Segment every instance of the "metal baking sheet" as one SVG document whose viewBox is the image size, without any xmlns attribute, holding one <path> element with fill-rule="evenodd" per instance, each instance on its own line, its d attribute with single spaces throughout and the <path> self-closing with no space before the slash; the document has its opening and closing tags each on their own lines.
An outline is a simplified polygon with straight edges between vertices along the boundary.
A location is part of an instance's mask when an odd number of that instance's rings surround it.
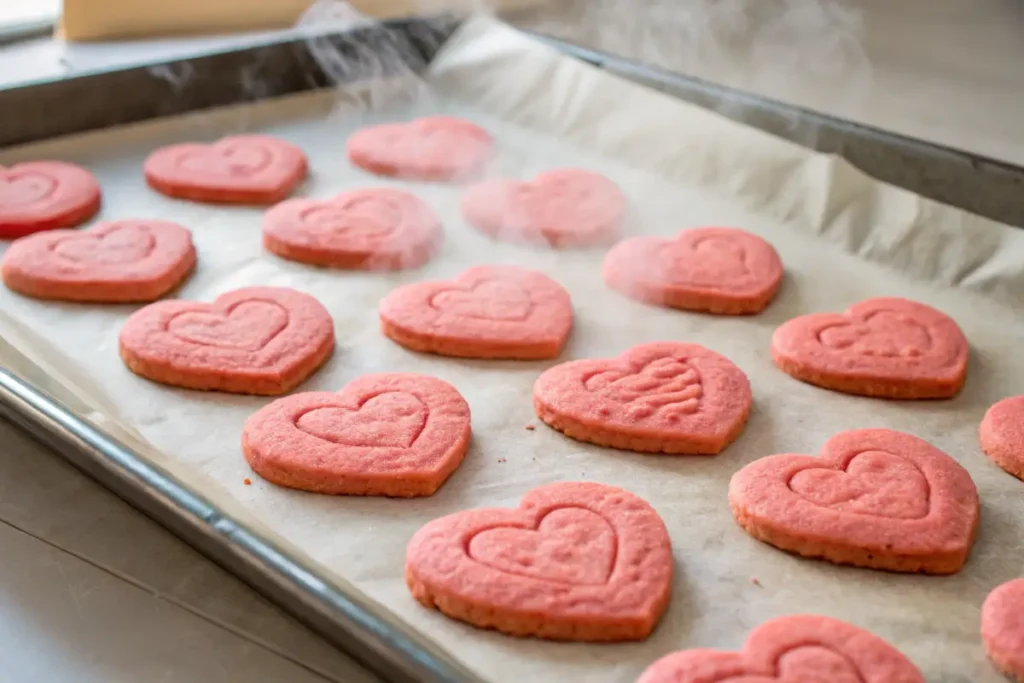
<svg viewBox="0 0 1024 683">
<path fill-rule="evenodd" d="M 995 681 L 980 655 L 972 620 L 986 588 L 1020 570 L 1020 558 L 1006 552 L 1014 536 L 1013 485 L 978 455 L 973 432 L 983 407 L 1010 391 L 1024 369 L 1004 353 L 1023 332 L 1014 321 L 1001 324 L 1024 290 L 1020 259 L 1024 236 L 1000 225 L 874 182 L 839 160 L 810 152 L 586 67 L 502 26 L 481 19 L 465 26 L 426 70 L 419 98 L 368 111 L 357 105 L 384 95 L 382 89 L 355 87 L 77 137 L 4 152 L 4 162 L 52 154 L 87 163 L 111 190 L 107 210 L 123 216 L 157 212 L 194 228 L 200 251 L 201 268 L 178 295 L 199 300 L 249 282 L 296 285 L 320 297 L 336 315 L 341 343 L 337 358 L 303 388 L 329 390 L 370 369 L 397 368 L 430 372 L 455 383 L 474 409 L 474 444 L 470 457 L 440 493 L 423 501 L 333 499 L 240 483 L 247 470 L 237 447 L 240 422 L 264 400 L 178 391 L 133 378 L 116 359 L 116 329 L 132 308 L 39 304 L 3 292 L 0 302 L 2 336 L 20 355 L 4 351 L 3 394 L 7 412 L 155 516 L 290 607 L 392 680 L 508 680 L 566 678 L 627 681 L 660 654 L 689 645 L 739 646 L 744 631 L 769 616 L 803 610 L 824 611 L 871 628 L 902 648 L 936 681 Z M 520 175 L 568 163 L 600 169 L 622 185 L 633 202 L 629 231 L 666 233 L 704 222 L 732 222 L 764 234 L 778 246 L 790 272 L 781 300 L 764 316 L 751 320 L 721 320 L 647 308 L 615 297 L 599 281 L 600 252 L 556 253 L 495 245 L 460 223 L 457 188 L 412 186 L 445 218 L 447 237 L 444 255 L 421 271 L 390 276 L 328 273 L 272 259 L 258 249 L 259 211 L 189 205 L 155 196 L 142 186 L 140 160 L 156 145 L 183 139 L 208 139 L 240 129 L 267 130 L 294 140 L 310 152 L 315 176 L 302 193 L 326 197 L 346 187 L 385 182 L 352 171 L 339 153 L 342 140 L 358 125 L 430 112 L 468 115 L 495 131 L 502 145 L 501 172 Z M 456 362 L 407 354 L 374 331 L 375 301 L 398 282 L 451 275 L 484 259 L 541 267 L 569 287 L 580 317 L 567 357 L 614 355 L 633 343 L 668 337 L 702 342 L 730 356 L 753 378 L 757 405 L 746 435 L 716 459 L 652 458 L 581 446 L 543 429 L 527 434 L 529 385 L 546 364 Z M 652 502 L 672 529 L 679 574 L 671 612 L 649 642 L 625 646 L 568 645 L 514 640 L 455 624 L 412 603 L 401 582 L 402 546 L 415 527 L 438 515 L 480 504 L 513 505 L 526 489 L 547 481 L 580 478 L 623 484 Z M 778 450 L 816 451 L 832 430 L 881 424 L 928 436 L 961 459 L 975 477 L 994 523 L 984 528 L 969 572 L 951 579 L 896 577 L 795 560 L 752 542 L 736 530 L 723 507 L 727 474 L 746 461 Z M 788 381 L 765 362 L 772 326 L 800 312 L 836 309 L 864 297 L 895 291 L 949 309 L 964 327 L 976 350 L 968 391 L 946 404 L 896 406 L 829 394 Z M 17 378 L 33 372 L 52 381 L 46 390 L 73 408 L 64 411 Z M 765 593 L 749 582 L 753 565 Z"/>
</svg>

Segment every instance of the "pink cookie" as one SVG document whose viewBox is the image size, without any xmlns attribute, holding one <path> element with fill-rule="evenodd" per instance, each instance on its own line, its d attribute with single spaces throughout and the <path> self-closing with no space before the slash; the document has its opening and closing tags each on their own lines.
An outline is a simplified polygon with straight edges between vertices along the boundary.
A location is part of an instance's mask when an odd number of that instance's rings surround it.
<svg viewBox="0 0 1024 683">
<path fill-rule="evenodd" d="M 449 117 L 429 117 L 402 124 L 390 124 L 367 127 L 355 132 L 347 141 L 347 154 L 353 164 L 378 175 L 425 180 L 452 180 L 475 174 L 481 170 L 491 156 L 494 144 L 490 135 L 480 127 L 467 121 Z"/>
<path fill-rule="evenodd" d="M 297 199 L 288 200 L 272 208 L 265 216 L 263 230 L 264 245 L 270 251 L 284 258 L 309 264 L 342 268 L 374 270 L 393 270 L 418 267 L 429 260 L 440 245 L 441 227 L 438 219 L 427 205 L 410 193 L 391 189 L 366 189 L 343 193 L 328 201 Z"/>
<path fill-rule="evenodd" d="M 306 157 L 300 149 L 282 140 L 266 135 L 238 135 L 224 138 L 212 144 L 179 144 L 161 148 L 152 153 L 145 162 L 144 171 L 147 182 L 154 189 L 168 196 L 213 203 L 250 204 L 271 204 L 285 199 L 305 177 L 307 172 Z"/>
<path fill-rule="evenodd" d="M 713 227 L 684 230 L 674 239 L 654 237 L 640 237 L 624 240 L 609 251 L 604 262 L 604 279 L 609 286 L 632 298 L 649 303 L 674 308 L 722 314 L 749 314 L 761 312 L 774 298 L 782 281 L 783 271 L 781 262 L 774 248 L 759 236 L 737 229 Z"/>
<path fill-rule="evenodd" d="M 949 456 L 919 438 L 891 430 L 869 429 L 843 432 L 831 438 L 822 449 L 821 457 L 795 454 L 771 455 L 749 464 L 733 476 L 729 488 L 729 502 L 737 522 L 755 538 L 784 550 L 837 563 L 894 571 L 950 574 L 958 572 L 966 561 L 975 538 L 979 516 L 978 493 L 968 472 Z"/>
<path fill-rule="evenodd" d="M 617 358 L 570 361 L 554 367 L 543 373 L 534 385 L 534 405 L 538 417 L 553 428 L 579 440 L 633 451 L 696 454 L 717 454 L 741 434 L 753 401 L 747 376 L 725 357 L 694 344 L 663 342 L 635 346 Z"/>
<path fill-rule="evenodd" d="M 922 674 L 902 653 L 877 636 L 836 619 L 809 615 L 794 615 L 771 620 L 751 631 L 741 653 L 706 649 L 685 650 L 671 654 L 657 661 L 644 672 L 636 683 L 925 683 Z"/>
<path fill-rule="evenodd" d="M 880 298 L 862 301 L 841 314 L 810 314 L 791 320 L 777 329 L 772 338 L 771 348 L 774 361 L 779 368 L 796 378 L 806 382 L 845 393 L 900 399 L 949 398 L 958 394 L 965 381 L 969 345 L 957 324 L 941 312 L 919 303 L 899 298 Z"/>
<path fill-rule="evenodd" d="M 992 406 L 986 413 L 981 424 L 979 434 L 983 451 L 1001 468 L 1024 481 L 1024 395 L 1001 400 Z"/>
<path fill-rule="evenodd" d="M 462 462 L 470 440 L 470 413 L 468 405 L 455 388 L 437 378 L 407 373 L 365 375 L 351 382 L 339 393 L 317 392 L 292 395 L 270 403 L 247 420 L 242 437 L 243 453 L 255 472 L 268 481 L 284 486 L 327 494 L 372 495 L 407 497 L 432 495 Z"/>
<path fill-rule="evenodd" d="M 196 254 L 189 231 L 180 225 L 165 221 L 121 220 L 100 224 L 83 231 L 52 231 L 24 237 L 13 243 L 4 255 L 0 268 L 5 284 L 12 290 L 37 298 L 89 302 L 137 302 L 157 299 L 182 282 L 196 262 Z"/>
<path fill-rule="evenodd" d="M 645 501 L 621 489 L 594 483 L 557 483 L 533 489 L 524 496 L 518 509 L 475 509 L 443 517 L 427 524 L 408 543 L 405 580 L 417 601 L 450 617 L 483 628 L 492 628 L 515 636 L 535 636 L 552 640 L 611 641 L 644 639 L 653 631 L 665 610 L 670 597 L 673 562 L 669 536 L 661 518 Z"/>
<path fill-rule="evenodd" d="M 617 186 L 601 174 L 575 169 L 561 169 L 540 174 L 530 181 L 493 180 L 484 182 L 469 189 L 462 199 L 462 213 L 470 224 L 488 235 L 506 241 L 560 247 L 576 247 L 607 243 L 618 235 L 625 212 L 626 200 Z"/>
<path fill-rule="evenodd" d="M 1002 585 L 994 590 L 986 599 L 982 609 L 981 635 L 987 654 L 998 669 L 1017 683 L 1024 683 L 1024 579 L 1017 579 Z"/>
<path fill-rule="evenodd" d="M 497 359 L 544 359 L 558 357 L 572 327 L 573 314 L 569 295 L 559 284 L 540 272 L 509 266 L 481 266 L 467 270 L 453 281 L 432 281 L 403 286 L 392 292 L 381 302 L 379 311 L 383 333 L 403 346 L 418 351 L 458 357 Z"/>
<path fill-rule="evenodd" d="M 189 388 L 247 394 L 274 395 L 286 393 L 302 382 L 328 359 L 335 347 L 332 317 L 315 298 L 292 289 L 272 287 L 251 287 L 232 291 L 218 297 L 213 304 L 178 300 L 156 302 L 135 312 L 124 325 L 119 336 L 120 355 L 128 368 L 139 375 L 161 383 Z"/>
<path fill-rule="evenodd" d="M 14 239 L 45 230 L 74 227 L 86 221 L 100 210 L 101 200 L 100 187 L 94 176 L 83 168 L 68 163 L 53 161 L 40 161 L 18 164 L 8 168 L 0 167 L 0 239 Z"/>
</svg>

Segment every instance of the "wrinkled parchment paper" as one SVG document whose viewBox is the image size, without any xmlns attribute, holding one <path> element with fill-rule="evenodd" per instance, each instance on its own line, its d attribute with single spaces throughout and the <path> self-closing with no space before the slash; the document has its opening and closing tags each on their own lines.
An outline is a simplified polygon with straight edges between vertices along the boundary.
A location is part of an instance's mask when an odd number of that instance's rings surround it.
<svg viewBox="0 0 1024 683">
<path fill-rule="evenodd" d="M 206 301 L 227 290 L 255 284 L 290 286 L 313 294 L 334 314 L 338 339 L 337 355 L 302 390 L 335 390 L 362 373 L 400 370 L 431 374 L 455 384 L 472 406 L 474 439 L 467 459 L 441 491 L 426 500 L 398 500 L 320 496 L 274 487 L 253 476 L 239 450 L 243 421 L 269 399 L 171 389 L 136 377 L 117 358 L 117 330 L 135 307 L 43 303 L 0 290 L 0 335 L 61 383 L 104 426 L 132 431 L 152 445 L 139 448 L 245 522 L 305 555 L 314 570 L 350 581 L 492 681 L 630 682 L 653 660 L 675 649 L 690 647 L 738 648 L 749 629 L 770 618 L 802 611 L 830 615 L 871 630 L 900 648 L 936 683 L 1001 681 L 985 661 L 978 634 L 980 605 L 990 588 L 1024 573 L 1024 485 L 995 467 L 980 452 L 975 431 L 986 408 L 1001 397 L 1024 392 L 1024 323 L 1016 312 L 1024 303 L 1024 234 L 875 182 L 837 159 L 813 153 L 574 62 L 489 19 L 467 24 L 428 73 L 429 95 L 411 106 L 366 115 L 338 108 L 338 93 L 304 95 L 275 102 L 57 140 L 3 153 L 2 162 L 54 157 L 84 164 L 99 176 L 105 191 L 104 219 L 148 216 L 179 221 L 193 231 L 200 255 L 199 269 L 176 295 Z M 408 353 L 379 334 L 375 306 L 396 285 L 427 278 L 446 278 L 482 262 L 520 264 L 544 270 L 571 291 L 577 316 L 575 331 L 562 359 L 615 356 L 633 344 L 666 339 L 697 342 L 732 358 L 751 378 L 756 403 L 746 432 L 728 451 L 714 458 L 639 455 L 575 443 L 538 423 L 531 408 L 531 383 L 551 363 L 466 361 Z M 594 480 L 623 486 L 649 501 L 669 526 L 677 565 L 672 605 L 657 631 L 646 643 L 618 645 L 555 644 L 478 631 L 418 606 L 403 582 L 404 544 L 431 518 L 475 506 L 515 506 L 525 490 L 562 480 Z M 359 125 L 433 113 L 464 115 L 493 131 L 501 148 L 495 172 L 524 177 L 559 165 L 602 171 L 621 186 L 631 202 L 627 233 L 671 235 L 682 228 L 712 224 L 741 226 L 769 239 L 781 254 L 788 273 L 778 300 L 760 317 L 731 319 L 651 308 L 608 291 L 600 276 L 601 250 L 558 252 L 495 243 L 467 226 L 458 214 L 459 186 L 395 182 L 369 176 L 345 162 L 343 141 Z M 799 559 L 752 540 L 734 524 L 725 498 L 730 474 L 754 459 L 777 452 L 815 452 L 838 430 L 886 426 L 922 436 L 958 459 L 972 474 L 981 493 L 983 525 L 965 571 L 948 578 L 896 575 Z M 314 173 L 300 193 L 316 198 L 375 184 L 406 187 L 427 201 L 443 218 L 446 242 L 439 257 L 418 271 L 390 275 L 327 271 L 283 261 L 261 250 L 259 210 L 205 206 L 167 199 L 145 188 L 140 168 L 147 152 L 164 143 L 216 137 L 241 130 L 265 130 L 304 147 Z M 774 368 L 769 355 L 770 334 L 782 321 L 808 312 L 840 310 L 862 298 L 893 295 L 914 298 L 944 310 L 959 322 L 973 346 L 968 381 L 962 395 L 952 401 L 893 403 L 835 394 L 799 383 Z"/>
</svg>

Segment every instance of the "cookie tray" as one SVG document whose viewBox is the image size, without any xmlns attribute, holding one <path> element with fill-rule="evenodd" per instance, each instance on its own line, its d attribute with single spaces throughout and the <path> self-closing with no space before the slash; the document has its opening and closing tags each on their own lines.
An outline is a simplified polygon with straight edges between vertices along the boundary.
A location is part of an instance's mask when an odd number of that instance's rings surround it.
<svg viewBox="0 0 1024 683">
<path fill-rule="evenodd" d="M 534 456 L 562 448 L 567 461 L 530 466 L 517 487 L 495 488 L 496 504 L 513 505 L 531 482 L 576 477 L 631 483 L 662 512 L 687 513 L 661 486 L 670 467 L 704 480 L 710 494 L 720 484 L 711 468 L 732 467 L 766 452 L 817 448 L 842 416 L 857 426 L 889 426 L 947 435 L 957 453 L 970 451 L 966 435 L 986 403 L 1009 391 L 1024 369 L 1014 364 L 995 374 L 989 364 L 1002 339 L 1024 336 L 1016 323 L 990 328 L 1024 290 L 1018 257 L 1024 244 L 1010 228 L 877 183 L 842 162 L 799 148 L 590 69 L 496 23 L 479 18 L 462 27 L 430 81 L 443 100 L 455 86 L 523 119 L 503 131 L 528 146 L 527 124 L 570 146 L 554 148 L 599 167 L 602 157 L 575 152 L 601 136 L 594 153 L 617 159 L 608 172 L 639 196 L 645 192 L 644 217 L 688 223 L 724 220 L 742 223 L 774 241 L 795 269 L 774 312 L 752 323 L 679 318 L 612 299 L 590 280 L 594 255 L 578 257 L 510 250 L 494 259 L 527 263 L 565 276 L 581 309 L 580 336 L 606 340 L 585 351 L 579 341 L 571 354 L 612 355 L 623 349 L 623 339 L 592 317 L 599 309 L 615 320 L 627 320 L 641 338 L 687 338 L 723 351 L 751 373 L 757 402 L 747 438 L 713 464 L 645 459 L 576 446 L 538 429 Z M 47 328 L 75 315 L 60 306 L 28 325 L 32 310 L 13 305 L 0 310 L 0 412 L 342 648 L 387 681 L 467 682 L 537 675 L 534 665 L 556 677 L 596 676 L 585 680 L 628 680 L 654 658 L 674 648 L 694 619 L 735 646 L 751 620 L 788 606 L 748 596 L 750 576 L 731 577 L 732 597 L 751 604 L 752 612 L 730 620 L 712 616 L 707 603 L 720 598 L 704 567 L 689 565 L 677 585 L 673 611 L 651 643 L 603 651 L 515 641 L 478 633 L 416 611 L 417 629 L 339 577 L 315 569 L 301 552 L 178 469 L 159 462 L 140 432 L 114 418 L 116 404 L 79 363 L 43 351 Z M 15 112 L 0 130 L 0 145 L 9 146 L 100 128 L 326 88 L 326 96 L 289 101 L 290 116 L 323 106 L 366 81 L 407 80 L 411 73 L 434 69 L 438 49 L 457 25 L 443 18 L 397 22 L 280 41 L 186 60 L 84 75 L 0 92 L 0 111 Z M 890 421 L 877 416 L 875 403 L 855 400 L 853 404 L 748 368 L 763 362 L 762 339 L 785 317 L 883 291 L 893 266 L 902 271 L 896 283 L 927 303 L 975 314 L 962 324 L 983 355 L 982 375 L 958 401 L 943 406 L 895 407 Z M 979 184 L 996 175 L 1019 178 L 1019 170 L 970 160 L 964 155 L 821 117 L 844 140 L 868 140 L 893 158 L 908 156 Z M 755 112 L 783 107 L 549 40 L 561 51 L 682 98 L 742 97 Z M 682 220 L 677 206 L 659 206 L 658 192 L 686 183 L 722 187 L 740 199 L 732 209 L 705 212 L 696 194 L 686 195 L 695 208 Z M 806 568 L 752 545 L 743 561 L 758 563 L 759 583 L 781 587 L 785 572 L 814 582 Z M 517 448 L 530 415 L 528 403 L 500 417 L 482 410 L 482 434 L 501 431 L 500 448 Z M 996 680 L 972 658 L 967 677 L 944 669 L 946 661 L 918 638 L 908 638 L 907 651 L 920 664 L 925 652 L 937 655 L 937 682 Z M 859 272 L 856 285 L 832 295 L 807 286 L 807 272 L 820 281 L 832 271 L 821 263 L 821 254 Z M 820 607 L 882 632 L 892 640 L 911 624 L 892 618 L 875 623 L 863 611 L 828 598 Z M 1016 560 L 992 545 L 1012 537 L 1008 524 L 983 534 L 981 551 L 1004 576 Z M 639 103 L 627 126 L 597 119 L 585 111 L 611 111 L 625 100 Z M 459 474 L 437 496 L 450 512 L 481 502 L 461 500 Z M 932 595 L 894 580 L 876 590 L 912 594 L 923 618 Z M 688 126 L 705 134 L 689 140 L 685 160 L 657 140 L 658 133 L 680 140 Z M 523 385 L 500 390 L 518 397 L 540 368 L 498 367 Z M 971 654 L 970 637 L 956 629 L 946 635 L 950 652 Z M 835 412 L 811 425 L 793 413 L 812 404 Z M 1004 483 L 972 460 L 975 479 L 1010 495 Z M 218 127 L 191 117 L 175 130 L 206 136 Z M 567 87 L 556 108 L 543 108 L 545 87 Z M 801 434 L 784 440 L 774 433 L 782 421 L 801 424 Z M 201 207 L 184 209 L 183 222 L 207 220 L 211 214 Z M 242 127 L 261 128 L 260 116 L 241 107 Z M 122 135 L 131 149 L 148 139 L 130 127 Z M 474 468 L 494 467 L 492 454 L 475 453 Z M 542 169 L 554 160 L 521 161 L 519 171 Z M 989 572 L 971 583 L 970 599 L 993 578 Z M 704 550 L 725 533 L 708 524 Z M 442 360 L 436 362 L 441 377 L 463 372 Z M 453 654 L 457 644 L 472 640 L 476 650 Z M 393 355 L 375 361 L 435 362 Z M 836 571 L 850 581 L 883 581 Z M 461 238 L 481 248 L 486 243 L 464 232 Z M 239 399 L 233 410 L 244 415 L 250 405 Z M 382 51 L 401 59 L 366 59 Z M 109 320 L 121 320 L 123 312 L 106 311 Z M 753 334 L 757 341 L 740 343 L 742 334 Z M 251 274 L 274 279 L 269 270 Z M 688 584 L 704 585 L 706 596 Z"/>
</svg>

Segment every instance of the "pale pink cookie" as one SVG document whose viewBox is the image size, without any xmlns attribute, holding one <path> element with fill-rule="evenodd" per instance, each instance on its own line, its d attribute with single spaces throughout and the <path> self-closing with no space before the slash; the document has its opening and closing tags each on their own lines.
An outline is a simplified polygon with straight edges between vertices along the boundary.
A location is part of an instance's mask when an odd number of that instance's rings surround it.
<svg viewBox="0 0 1024 683">
<path fill-rule="evenodd" d="M 576 169 L 560 169 L 540 174 L 530 181 L 492 180 L 483 182 L 469 189 L 463 196 L 462 211 L 467 222 L 488 235 L 505 241 L 556 247 L 578 247 L 608 243 L 618 236 L 625 212 L 626 200 L 619 188 L 602 174 Z"/>
<path fill-rule="evenodd" d="M 634 299 L 658 305 L 681 309 L 731 315 L 759 313 L 774 299 L 783 278 L 782 264 L 774 248 L 759 236 L 739 229 L 719 227 L 686 229 L 672 239 L 656 237 L 640 237 L 623 240 L 608 252 L 603 264 L 604 279 L 610 287 Z"/>
<path fill-rule="evenodd" d="M 489 133 L 477 125 L 461 119 L 439 116 L 418 119 L 408 123 L 379 125 L 362 128 L 350 136 L 347 143 L 348 157 L 353 164 L 378 175 L 424 180 L 451 180 L 473 175 L 480 172 L 492 154 L 494 143 Z"/>
<path fill-rule="evenodd" d="M 31 235 L 15 241 L 5 253 L 0 268 L 7 288 L 35 298 L 87 302 L 143 302 L 156 300 L 182 282 L 195 264 L 196 254 L 189 231 L 176 223 L 148 220 L 122 220 L 100 224 L 82 231 L 60 230 Z"/>
<path fill-rule="evenodd" d="M 1018 683 L 1024 683 L 1024 579 L 1017 579 L 1004 584 L 992 591 L 985 601 L 982 609 L 981 626 L 981 634 L 985 649 L 990 659 L 1001 672 Z"/>
<path fill-rule="evenodd" d="M 0 239 L 16 239 L 39 231 L 74 227 L 86 221 L 99 211 L 101 203 L 101 194 L 98 182 L 90 172 L 76 165 L 55 161 L 38 161 L 18 164 L 7 168 L 0 166 Z"/>
<path fill-rule="evenodd" d="M 747 465 L 733 476 L 729 488 L 729 502 L 737 522 L 753 537 L 783 550 L 836 563 L 901 572 L 937 574 L 954 574 L 964 566 L 974 541 L 979 518 L 979 496 L 969 473 L 954 459 L 919 438 L 891 430 L 871 429 L 842 432 L 827 440 L 819 457 L 796 454 L 771 455 Z"/>
<path fill-rule="evenodd" d="M 277 138 L 265 135 L 238 135 L 224 138 L 212 144 L 177 144 L 156 149 L 145 161 L 144 171 L 147 182 L 152 188 L 168 196 L 205 202 L 233 204 L 271 204 L 284 200 L 307 175 L 307 163 L 305 155 L 298 147 Z"/>
<path fill-rule="evenodd" d="M 349 269 L 394 270 L 421 266 L 435 254 L 441 242 L 441 226 L 437 217 L 427 205 L 411 193 L 395 189 L 376 188 L 345 192 L 328 201 L 297 199 L 288 200 L 270 209 L 264 218 L 263 231 L 264 246 L 270 251 L 284 258 L 309 264 Z"/>
<path fill-rule="evenodd" d="M 491 359 L 544 359 L 558 357 L 572 328 L 573 314 L 569 295 L 558 283 L 539 272 L 512 266 L 480 266 L 467 270 L 452 281 L 429 281 L 399 287 L 382 300 L 379 311 L 383 334 L 411 350 L 448 356 Z"/>
<path fill-rule="evenodd" d="M 274 401 L 247 419 L 242 436 L 243 453 L 255 472 L 265 479 L 282 486 L 328 494 L 410 497 L 431 495 L 448 479 L 464 458 L 470 439 L 470 407 L 452 385 L 429 376 L 405 373 L 362 375 L 337 393 L 319 392 L 296 394 Z"/>
<path fill-rule="evenodd" d="M 958 325 L 943 313 L 922 304 L 899 298 L 880 298 L 862 301 L 841 314 L 812 314 L 793 319 L 778 328 L 772 337 L 771 350 L 775 364 L 782 370 L 801 381 L 845 393 L 899 399 L 949 398 L 959 393 L 965 381 L 968 356 L 968 343 Z"/>
<path fill-rule="evenodd" d="M 406 581 L 411 593 L 421 604 L 478 627 L 495 629 L 511 635 L 575 641 L 619 641 L 644 639 L 654 630 L 670 599 L 673 562 L 669 536 L 661 518 L 645 501 L 624 490 L 596 483 L 556 483 L 533 489 L 524 496 L 518 509 L 476 509 L 453 514 L 430 522 L 414 535 L 407 548 Z"/>
<path fill-rule="evenodd" d="M 327 360 L 334 348 L 334 331 L 332 317 L 317 300 L 306 294 L 291 289 L 274 287 L 251 287 L 232 291 L 218 297 L 212 304 L 177 300 L 153 303 L 135 312 L 122 327 L 119 337 L 120 357 L 134 373 L 160 383 L 189 388 L 247 394 L 274 395 L 287 393 L 303 381 Z"/>
<path fill-rule="evenodd" d="M 1024 395 L 1001 400 L 992 406 L 986 413 L 980 426 L 979 435 L 983 451 L 1001 468 L 1018 478 L 1024 480 Z"/>
<path fill-rule="evenodd" d="M 544 372 L 534 385 L 534 407 L 539 418 L 553 428 L 577 440 L 639 452 L 686 454 L 718 454 L 742 433 L 752 404 L 750 384 L 745 374 L 725 357 L 694 344 L 661 342 L 635 346 L 616 358 L 579 360 L 560 364 Z"/>
<path fill-rule="evenodd" d="M 652 664 L 640 677 L 636 683 L 926 683 L 922 674 L 902 653 L 877 636 L 839 620 L 813 615 L 795 615 L 772 619 L 751 631 L 741 651 L 734 652 L 706 649 L 683 650 L 666 656 Z"/>
</svg>

